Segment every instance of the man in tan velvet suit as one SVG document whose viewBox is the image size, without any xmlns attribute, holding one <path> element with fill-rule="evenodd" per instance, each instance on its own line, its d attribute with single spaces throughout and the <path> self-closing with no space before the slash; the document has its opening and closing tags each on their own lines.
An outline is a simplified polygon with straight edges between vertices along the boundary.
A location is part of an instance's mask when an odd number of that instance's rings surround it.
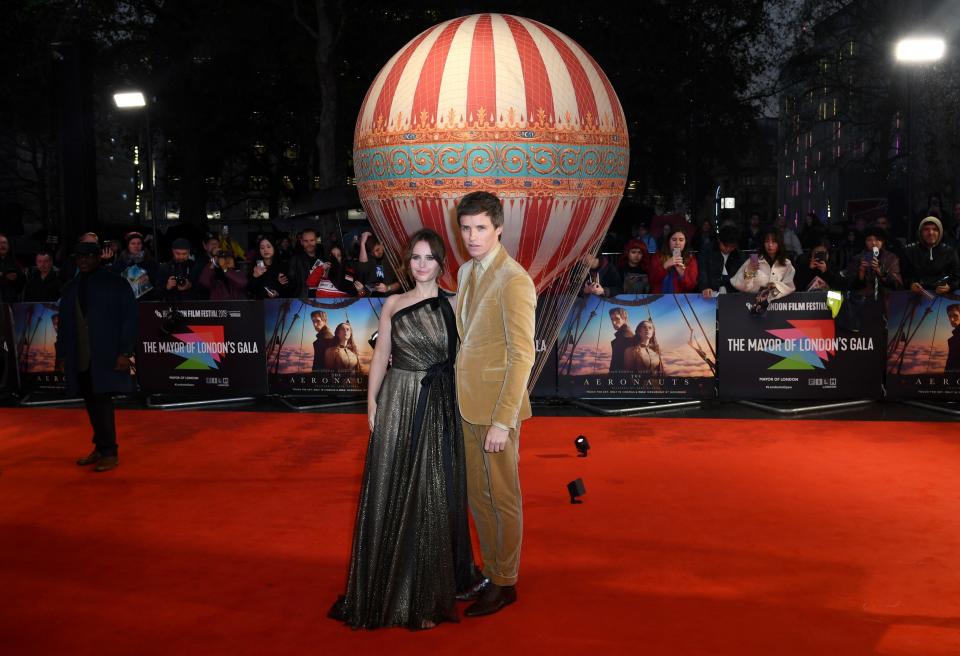
<svg viewBox="0 0 960 656">
<path fill-rule="evenodd" d="M 518 470 L 520 422 L 531 416 L 527 386 L 535 356 L 534 335 L 536 296 L 531 276 L 499 245 L 504 220 L 502 206 L 497 196 L 486 192 L 474 192 L 463 197 L 456 211 L 462 238 L 471 258 L 459 271 L 456 315 L 461 344 L 456 363 L 456 382 L 464 433 L 469 504 L 477 529 L 483 561 L 483 580 L 457 598 L 476 601 L 464 611 L 468 617 L 492 614 L 515 601 L 522 535 L 522 509 Z"/>
</svg>

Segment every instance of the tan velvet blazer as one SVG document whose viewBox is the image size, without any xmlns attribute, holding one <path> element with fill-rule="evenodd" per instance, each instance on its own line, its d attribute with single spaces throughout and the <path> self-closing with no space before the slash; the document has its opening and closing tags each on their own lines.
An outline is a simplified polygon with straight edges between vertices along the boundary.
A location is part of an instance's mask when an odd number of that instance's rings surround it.
<svg viewBox="0 0 960 656">
<path fill-rule="evenodd" d="M 491 425 L 495 423 L 512 429 L 532 415 L 527 386 L 535 356 L 534 335 L 536 295 L 532 280 L 525 270 L 502 247 L 471 293 L 465 313 L 463 294 L 458 294 L 456 315 L 461 344 L 456 360 L 456 382 L 460 411 L 464 420 L 474 425 Z M 472 259 L 460 268 L 458 275 L 458 289 L 462 291 L 475 263 Z"/>
</svg>

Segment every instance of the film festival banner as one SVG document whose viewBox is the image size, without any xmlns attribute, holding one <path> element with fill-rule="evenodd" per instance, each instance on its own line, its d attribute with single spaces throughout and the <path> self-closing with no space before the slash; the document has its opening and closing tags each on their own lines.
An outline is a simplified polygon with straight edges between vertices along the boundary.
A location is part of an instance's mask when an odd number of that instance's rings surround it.
<svg viewBox="0 0 960 656">
<path fill-rule="evenodd" d="M 267 393 L 263 323 L 263 305 L 257 301 L 196 301 L 175 303 L 139 303 L 139 331 L 137 347 L 137 371 L 142 390 L 149 394 L 187 394 L 212 397 L 228 395 L 254 395 Z"/>
<path fill-rule="evenodd" d="M 26 394 L 37 392 L 50 392 L 63 393 L 65 389 L 64 375 L 56 371 L 56 341 L 59 324 L 59 316 L 58 303 L 21 303 L 12 305 L 13 315 L 13 333 L 21 393 Z"/>
<path fill-rule="evenodd" d="M 0 303 L 0 392 L 12 392 L 18 389 L 18 378 L 16 354 L 13 326 L 12 309 L 10 305 Z"/>
<path fill-rule="evenodd" d="M 927 295 L 908 292 L 898 292 L 891 295 L 889 309 L 886 369 L 886 392 L 892 398 L 913 398 L 929 400 L 960 401 L 960 295 L 953 294 L 931 298 Z"/>
<path fill-rule="evenodd" d="M 752 296 L 744 294 L 727 294 L 719 296 L 718 318 L 719 328 L 719 392 L 721 398 L 783 400 L 806 399 L 854 399 L 877 398 L 882 395 L 882 369 L 884 342 L 884 328 L 880 303 L 872 302 L 855 305 L 835 291 L 793 293 L 781 300 L 771 302 L 764 314 L 751 314 Z M 860 327 L 856 333 L 843 330 L 835 319 L 831 304 L 843 312 L 857 313 Z M 828 294 L 834 295 L 828 303 Z"/>
<path fill-rule="evenodd" d="M 578 299 L 562 328 L 558 343 L 558 390 L 560 395 L 583 399 L 684 399 L 713 398 L 715 394 L 716 344 L 716 299 L 705 299 L 698 295 L 623 295 L 607 299 L 594 296 Z"/>
<path fill-rule="evenodd" d="M 377 330 L 384 299 L 365 297 L 336 299 L 275 299 L 264 301 L 264 330 L 267 337 L 267 368 L 270 393 L 306 396 L 321 394 L 365 395 L 373 348 L 370 342 Z"/>
</svg>

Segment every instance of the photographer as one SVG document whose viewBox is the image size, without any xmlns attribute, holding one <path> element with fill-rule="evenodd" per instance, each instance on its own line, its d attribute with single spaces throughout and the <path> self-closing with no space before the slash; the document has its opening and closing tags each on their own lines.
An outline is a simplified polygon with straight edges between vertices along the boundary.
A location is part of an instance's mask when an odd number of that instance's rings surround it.
<svg viewBox="0 0 960 656">
<path fill-rule="evenodd" d="M 193 264 L 190 259 L 191 246 L 188 240 L 181 238 L 174 240 L 171 247 L 172 260 L 160 267 L 159 278 L 163 286 L 161 294 L 164 301 L 173 302 L 197 300 L 197 295 L 190 275 Z"/>
<path fill-rule="evenodd" d="M 224 251 L 217 251 L 213 260 L 203 269 L 199 279 L 200 286 L 209 291 L 209 300 L 243 300 L 247 298 L 246 292 L 247 282 L 243 273 L 237 269 L 233 255 Z"/>
<path fill-rule="evenodd" d="M 840 274 L 830 255 L 830 243 L 828 239 L 821 238 L 810 251 L 801 255 L 798 259 L 795 267 L 796 271 L 794 279 L 795 289 L 802 291 L 807 291 L 811 289 L 830 289 L 839 290 L 845 287 L 843 278 Z"/>
</svg>

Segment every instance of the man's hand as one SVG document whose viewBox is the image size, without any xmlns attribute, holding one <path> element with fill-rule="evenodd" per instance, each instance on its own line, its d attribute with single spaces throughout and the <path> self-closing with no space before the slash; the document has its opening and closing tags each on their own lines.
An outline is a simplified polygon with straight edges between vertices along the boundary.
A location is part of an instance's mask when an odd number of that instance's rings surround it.
<svg viewBox="0 0 960 656">
<path fill-rule="evenodd" d="M 108 260 L 113 259 L 114 255 L 114 250 L 110 247 L 106 247 L 101 250 L 101 254 L 100 256 L 102 260 Z"/>
<path fill-rule="evenodd" d="M 131 367 L 132 363 L 132 359 L 127 357 L 126 355 L 121 354 L 117 356 L 114 369 L 116 371 L 129 371 Z"/>
<path fill-rule="evenodd" d="M 365 244 L 365 243 L 368 239 L 368 238 L 372 236 L 372 233 L 368 231 L 364 231 L 360 236 L 360 240 L 361 244 Z"/>
<path fill-rule="evenodd" d="M 920 294 L 924 292 L 923 288 L 919 283 L 915 282 L 911 284 L 910 289 L 915 293 Z"/>
<path fill-rule="evenodd" d="M 289 279 L 288 278 L 285 274 L 281 273 L 276 277 L 278 281 L 281 285 L 285 285 L 289 283 Z"/>
<path fill-rule="evenodd" d="M 815 260 L 811 260 L 810 264 L 810 268 L 816 270 L 820 271 L 822 273 L 826 271 L 827 267 L 826 262 L 819 261 Z"/>
<path fill-rule="evenodd" d="M 484 450 L 489 453 L 498 453 L 504 451 L 506 445 L 509 439 L 509 431 L 495 426 L 490 426 L 486 435 L 484 445 Z"/>
<path fill-rule="evenodd" d="M 167 290 L 171 290 L 177 287 L 176 281 L 176 277 L 174 276 L 169 276 L 166 283 L 166 288 Z"/>
<path fill-rule="evenodd" d="M 11 271 L 4 274 L 6 279 L 12 282 L 16 281 L 18 277 L 18 273 L 14 271 Z"/>
<path fill-rule="evenodd" d="M 190 280 L 186 279 L 184 279 L 184 281 L 182 285 L 177 285 L 177 289 L 180 291 L 186 291 L 192 288 L 192 284 Z"/>
</svg>

